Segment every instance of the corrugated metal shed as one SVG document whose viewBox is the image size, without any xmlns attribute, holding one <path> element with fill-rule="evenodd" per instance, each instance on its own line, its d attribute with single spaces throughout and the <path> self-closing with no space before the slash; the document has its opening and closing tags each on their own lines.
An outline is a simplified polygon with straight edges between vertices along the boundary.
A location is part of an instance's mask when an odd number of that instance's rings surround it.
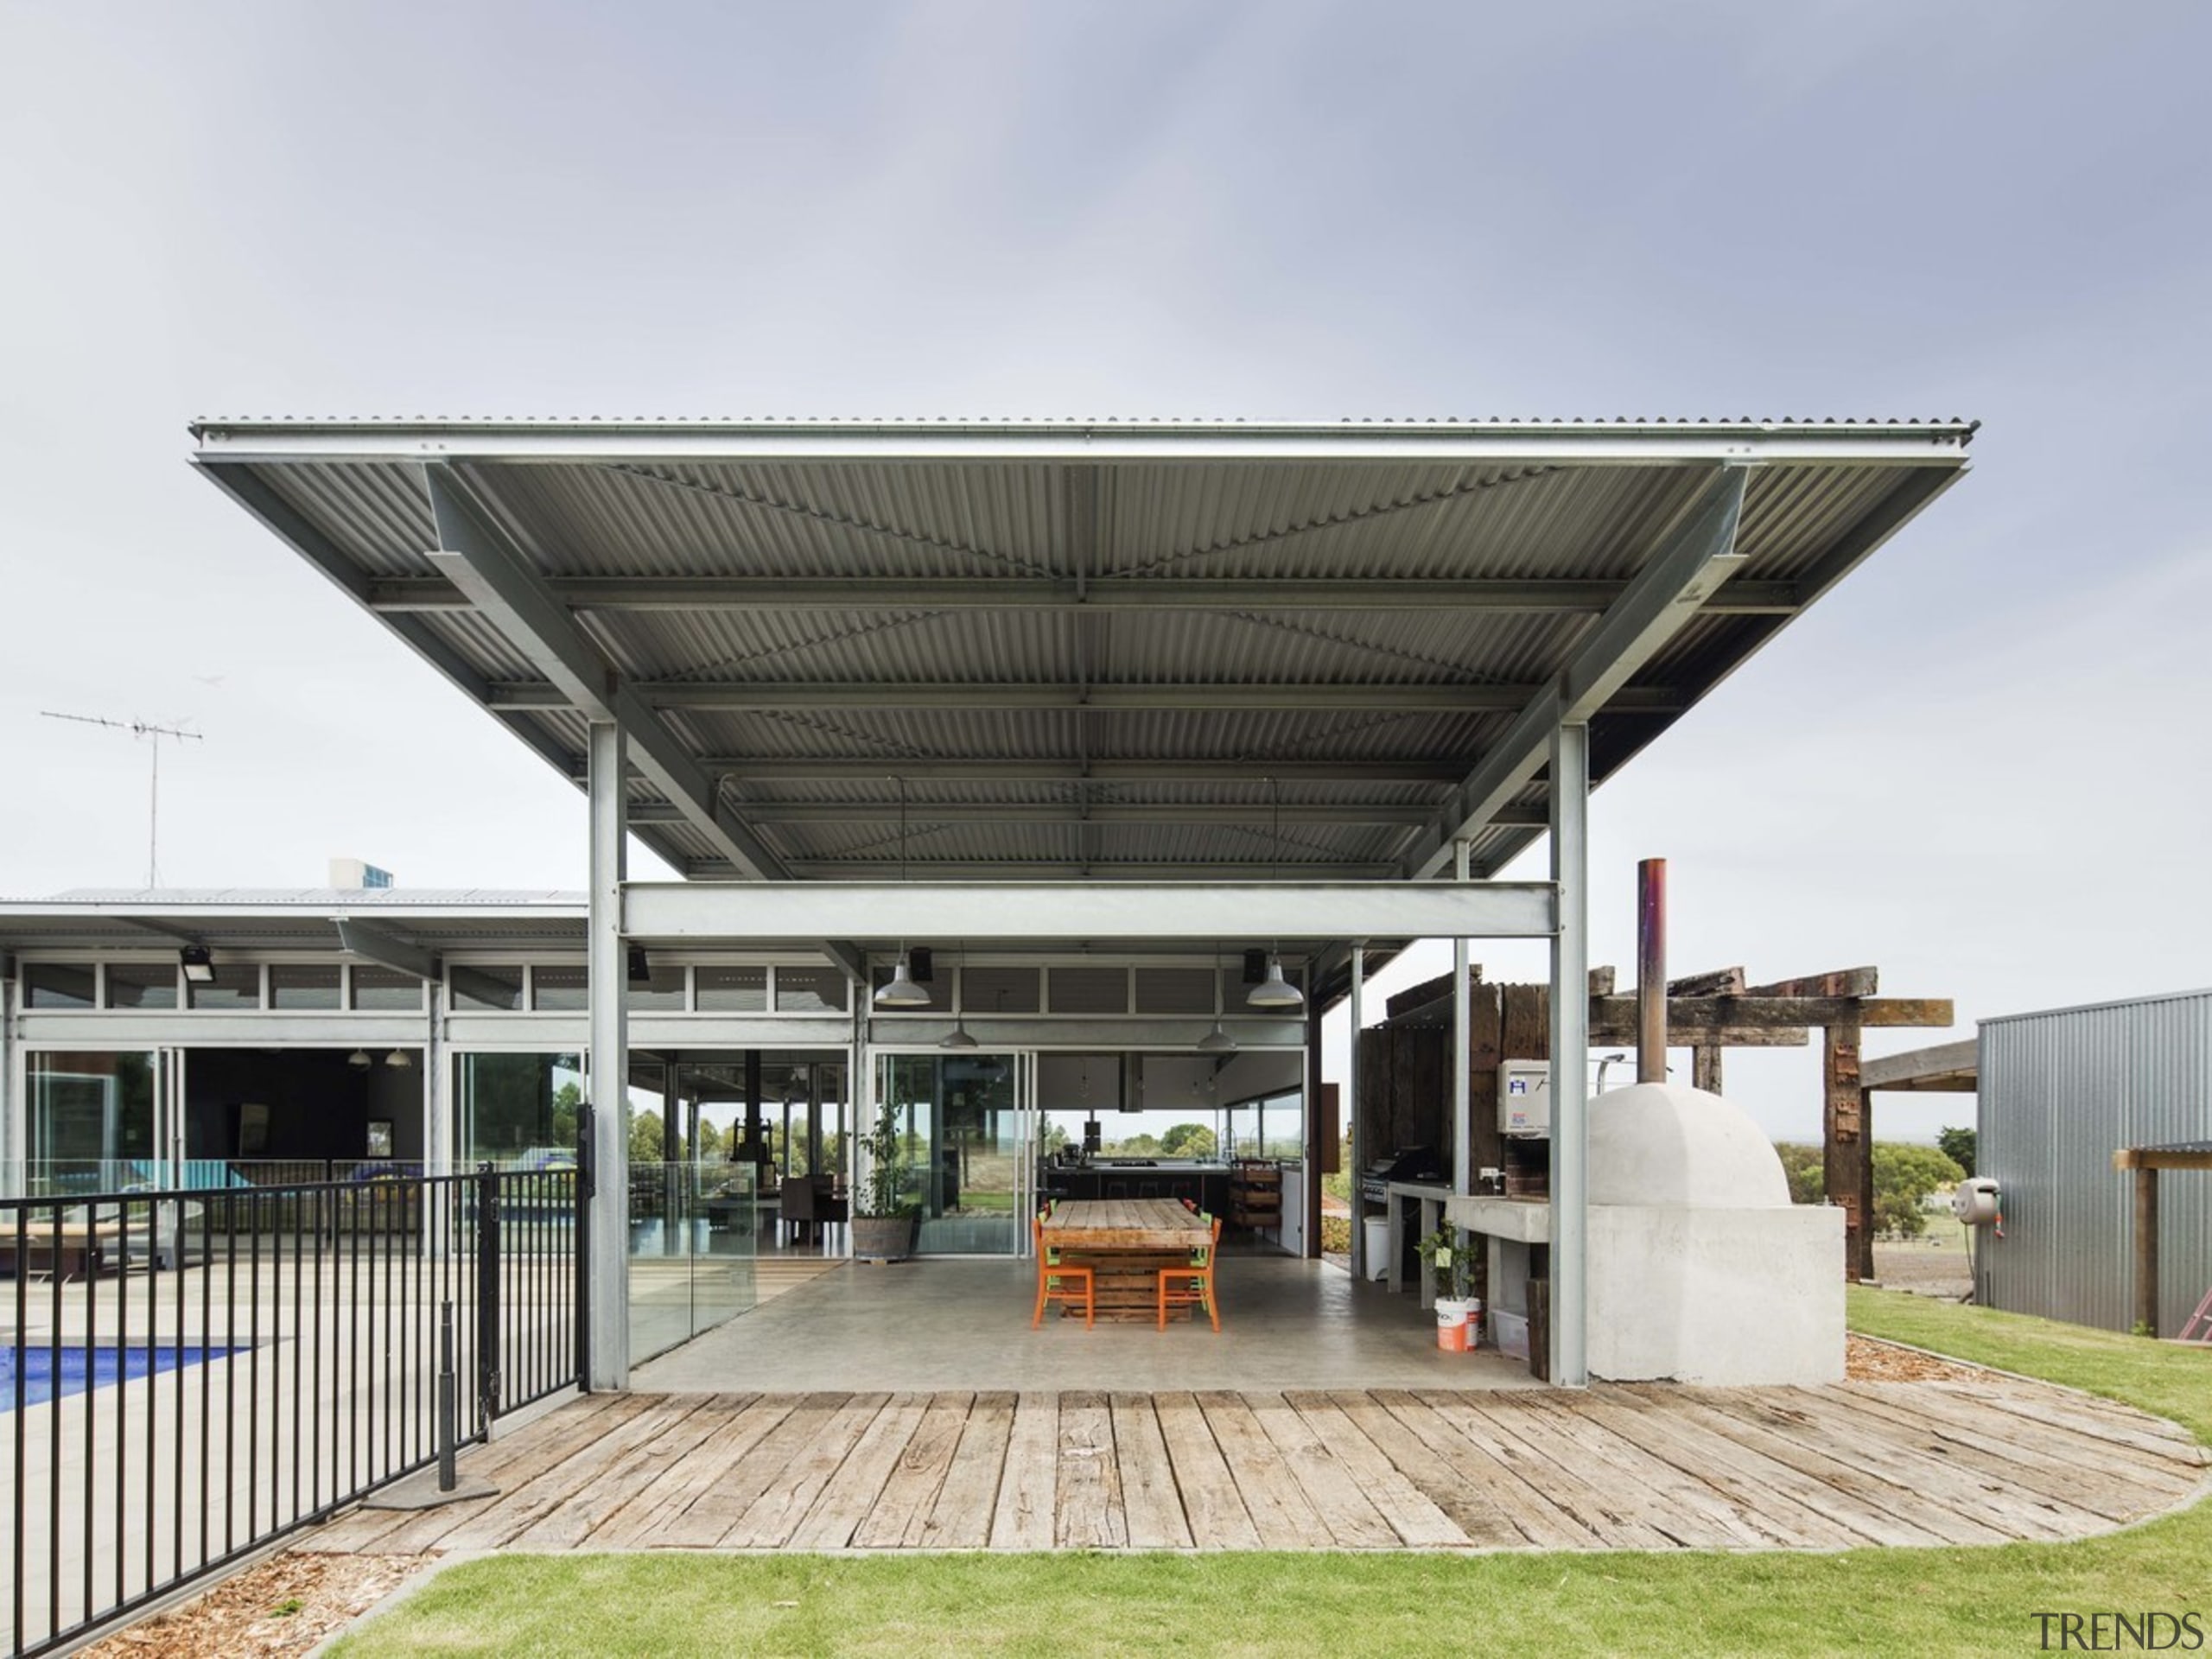
<svg viewBox="0 0 2212 1659">
<path fill-rule="evenodd" d="M 2183 1145 L 2212 1139 L 2212 989 L 1991 1020 L 1981 1023 L 1977 1171 L 2001 1182 L 2006 1237 L 1984 1243 L 1981 1295 L 1991 1306 L 2114 1330 L 2132 1326 L 2130 1177 L 2113 1168 L 2112 1155 L 2122 1147 Z M 2212 1283 L 2212 1173 L 2176 1172 L 2164 1176 L 2160 1194 L 2160 1329 L 2176 1332 Z"/>
<path fill-rule="evenodd" d="M 1426 875 L 1461 837 L 1485 874 L 1537 834 L 1547 803 L 1541 778 L 1474 815 L 1461 790 L 1592 637 L 1671 533 L 1694 518 L 1729 468 L 1747 480 L 1727 579 L 1681 617 L 1591 721 L 1593 779 L 1613 773 L 1963 472 L 1974 425 L 1960 422 L 734 422 L 214 420 L 196 423 L 197 465 L 554 766 L 581 777 L 587 724 L 534 643 L 459 582 L 430 495 L 457 496 L 659 741 L 671 742 L 685 788 L 632 789 L 644 839 L 688 874 L 830 877 L 864 874 L 896 849 L 902 800 L 913 874 L 1147 875 L 1297 866 L 1306 875 Z M 930 807 L 1027 806 L 1026 814 L 928 816 Z M 835 805 L 835 819 L 768 809 Z M 1344 809 L 1394 809 L 1357 823 Z"/>
</svg>

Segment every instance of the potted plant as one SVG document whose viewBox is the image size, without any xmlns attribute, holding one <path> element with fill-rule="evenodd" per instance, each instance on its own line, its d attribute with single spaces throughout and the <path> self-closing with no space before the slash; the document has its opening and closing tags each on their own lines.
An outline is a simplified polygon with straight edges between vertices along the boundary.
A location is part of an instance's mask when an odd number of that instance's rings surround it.
<svg viewBox="0 0 2212 1659">
<path fill-rule="evenodd" d="M 1427 1263 L 1434 1292 L 1439 1347 L 1449 1351 L 1464 1351 L 1474 1346 L 1475 1328 L 1481 1306 L 1472 1291 L 1471 1252 L 1454 1229 L 1440 1228 L 1421 1242 L 1421 1253 Z"/>
<path fill-rule="evenodd" d="M 885 1103 L 872 1129 L 857 1138 L 864 1174 L 856 1192 L 852 1225 L 855 1255 L 858 1258 L 888 1262 L 905 1259 L 912 1254 L 921 1205 L 907 1191 L 913 1173 L 903 1156 L 894 1103 Z"/>
</svg>

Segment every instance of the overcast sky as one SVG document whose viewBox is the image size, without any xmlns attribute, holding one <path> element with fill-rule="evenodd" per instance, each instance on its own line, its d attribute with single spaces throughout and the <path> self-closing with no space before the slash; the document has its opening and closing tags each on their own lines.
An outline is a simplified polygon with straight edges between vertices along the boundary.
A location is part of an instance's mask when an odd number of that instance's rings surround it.
<svg viewBox="0 0 2212 1659">
<path fill-rule="evenodd" d="M 1098 4 L 80 4 L 0 0 L 0 612 L 1 893 L 143 881 L 148 756 L 131 738 L 41 719 L 43 709 L 195 723 L 206 741 L 163 756 L 161 875 L 168 885 L 318 885 L 331 855 L 366 855 L 414 885 L 582 886 L 582 798 L 187 467 L 194 415 L 1967 416 L 1985 421 L 1970 477 L 1596 798 L 1594 959 L 1632 962 L 1634 860 L 1670 859 L 1677 970 L 1745 963 L 1756 978 L 1877 962 L 1888 992 L 1955 997 L 1965 1035 L 1976 1017 L 2209 982 L 2205 710 L 2212 702 L 2207 489 L 2210 9 L 2199 4 L 1874 3 L 1478 6 Z M 1817 1060 L 1802 1051 L 1736 1059 L 1731 1088 L 1777 1134 L 1817 1130 Z M 1923 1135 L 1970 1105 L 1894 1098 L 1883 1129 Z M 1886 1032 L 1870 1052 L 1943 1035 Z M 1541 965 L 1492 952 L 1493 975 Z"/>
</svg>

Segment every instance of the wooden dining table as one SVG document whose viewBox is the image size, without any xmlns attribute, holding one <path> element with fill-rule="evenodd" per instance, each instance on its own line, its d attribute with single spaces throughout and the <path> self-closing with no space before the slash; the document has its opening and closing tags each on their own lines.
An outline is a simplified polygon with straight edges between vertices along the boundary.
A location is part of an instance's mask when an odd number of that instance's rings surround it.
<svg viewBox="0 0 2212 1659">
<path fill-rule="evenodd" d="M 1188 1264 L 1192 1250 L 1208 1243 L 1211 1224 L 1175 1199 L 1069 1200 L 1059 1203 L 1044 1223 L 1045 1244 L 1071 1265 L 1085 1265 L 1092 1268 L 1096 1318 L 1134 1321 L 1155 1317 L 1158 1271 Z M 1063 1313 L 1080 1317 L 1081 1307 L 1063 1305 Z"/>
</svg>

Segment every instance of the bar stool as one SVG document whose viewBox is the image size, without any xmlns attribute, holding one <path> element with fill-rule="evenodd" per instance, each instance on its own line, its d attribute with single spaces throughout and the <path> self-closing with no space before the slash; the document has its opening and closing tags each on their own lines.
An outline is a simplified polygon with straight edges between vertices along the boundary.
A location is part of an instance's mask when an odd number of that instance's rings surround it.
<svg viewBox="0 0 2212 1659">
<path fill-rule="evenodd" d="M 1212 1331 L 1219 1332 L 1220 1322 L 1215 1282 L 1215 1269 L 1222 1220 L 1212 1217 L 1209 1243 L 1193 1249 L 1189 1265 L 1160 1269 L 1157 1277 L 1157 1329 L 1165 1330 L 1169 1307 L 1203 1306 L 1211 1319 Z"/>
<path fill-rule="evenodd" d="M 1038 1328 L 1048 1300 L 1082 1301 L 1084 1310 L 1086 1330 L 1092 1327 L 1095 1321 L 1094 1276 L 1092 1268 L 1067 1266 L 1060 1262 L 1058 1251 L 1046 1245 L 1043 1217 L 1042 1214 L 1032 1221 L 1038 1268 L 1038 1288 L 1032 1329 Z"/>
</svg>

